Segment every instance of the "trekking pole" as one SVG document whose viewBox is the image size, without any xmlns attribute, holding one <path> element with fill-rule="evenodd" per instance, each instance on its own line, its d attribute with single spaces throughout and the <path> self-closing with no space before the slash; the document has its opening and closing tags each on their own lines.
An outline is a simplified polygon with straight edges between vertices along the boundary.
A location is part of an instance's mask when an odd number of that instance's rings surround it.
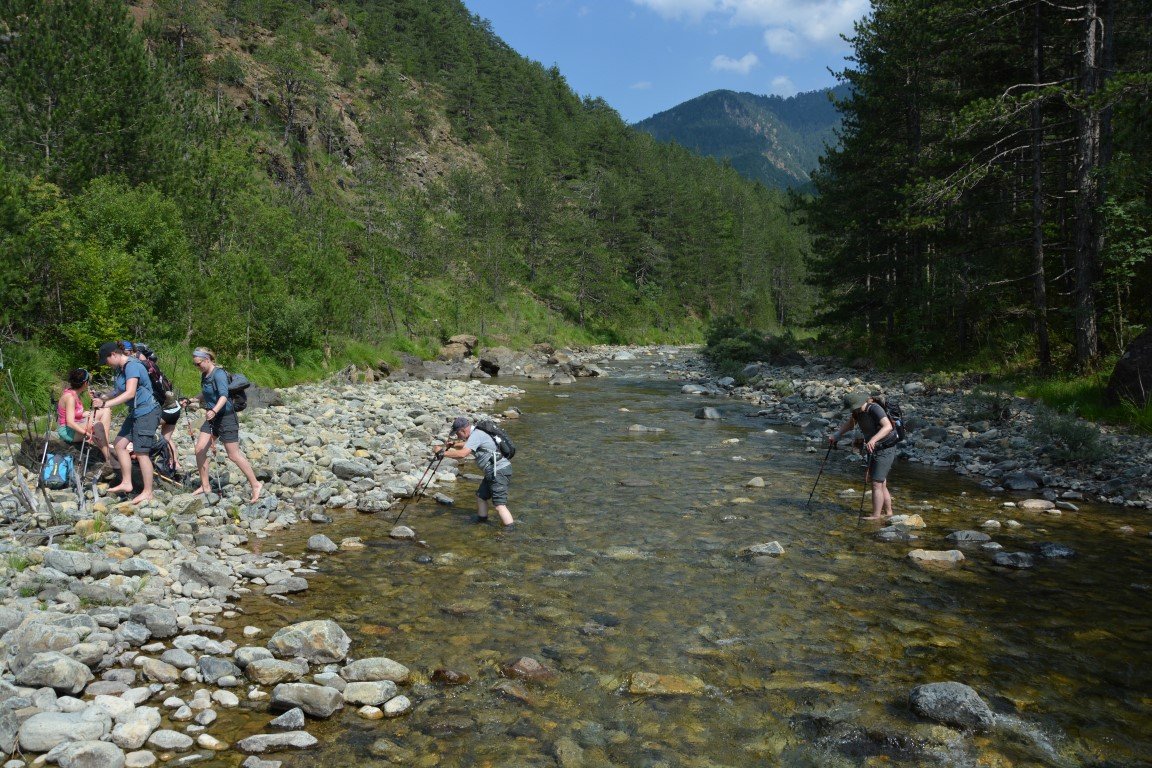
<svg viewBox="0 0 1152 768">
<path fill-rule="evenodd" d="M 393 526 L 397 523 L 404 513 L 409 503 L 415 499 L 419 499 L 427 488 L 435 474 L 434 464 L 437 469 L 444 456 L 442 452 L 436 452 L 433 457 L 417 485 L 413 494 L 406 499 L 399 513 L 393 521 Z M 425 484 L 425 478 L 429 480 Z"/>
<path fill-rule="evenodd" d="M 864 505 L 864 501 L 870 476 L 871 460 L 870 452 L 867 448 L 867 443 L 864 447 L 866 461 L 865 465 L 864 486 L 861 493 L 861 498 L 857 521 L 857 525 L 863 519 Z"/>
<path fill-rule="evenodd" d="M 806 506 L 810 507 L 811 501 L 831 451 L 835 447 L 835 443 L 830 440 L 828 448 L 820 466 L 818 474 L 810 493 Z"/>
</svg>

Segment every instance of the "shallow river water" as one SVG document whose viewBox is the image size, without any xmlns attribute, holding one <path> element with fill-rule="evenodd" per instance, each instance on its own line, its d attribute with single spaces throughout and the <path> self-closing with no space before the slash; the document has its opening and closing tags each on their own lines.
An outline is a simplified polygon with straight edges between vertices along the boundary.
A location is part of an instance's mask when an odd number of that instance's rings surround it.
<svg viewBox="0 0 1152 768">
<path fill-rule="evenodd" d="M 824 451 L 810 452 L 791 428 L 767 425 L 750 404 L 685 397 L 674 382 L 630 376 L 624 367 L 609 377 L 559 389 L 527 381 L 521 419 L 507 424 L 518 445 L 510 505 L 523 524 L 510 533 L 472 524 L 474 483 L 465 479 L 442 490 L 457 500 L 454 508 L 425 499 L 409 505 L 404 517 L 428 547 L 387 539 L 393 515 L 338 514 L 332 526 L 302 525 L 263 544 L 300 557 L 307 535 L 362 536 L 368 548 L 320 557 L 311 588 L 288 607 L 253 595 L 229 635 L 242 644 L 239 627 L 254 623 L 269 630 L 308 618 L 333 618 L 352 636 L 354 657 L 386 655 L 411 667 L 418 680 L 407 692 L 417 706 L 399 720 L 365 722 L 351 709 L 307 728 L 323 741 L 319 750 L 275 757 L 287 765 L 548 766 L 835 766 L 839 765 L 1138 766 L 1152 761 L 1152 543 L 1147 516 L 1090 505 L 1059 517 L 1000 507 L 1006 499 L 950 473 L 898 463 L 891 481 L 898 512 L 919 512 L 929 524 L 916 543 L 881 543 L 871 536 L 878 524 L 857 521 L 857 499 L 837 495 L 862 484 L 862 466 L 834 452 L 810 508 L 805 504 Z M 1043 540 L 1070 544 L 1079 555 L 1018 572 L 997 568 L 977 545 L 958 570 L 921 570 L 905 557 L 911 548 L 952 549 L 945 535 L 992 519 L 1021 521 L 1022 528 L 993 533 L 1007 551 L 1030 550 Z M 962 737 L 918 718 L 907 709 L 908 692 L 917 684 L 954 679 L 975 687 L 1002 717 L 989 734 Z M 522 700 L 497 690 L 501 664 L 528 655 L 556 670 L 552 682 L 523 682 Z M 700 679 L 704 692 L 682 696 L 637 696 L 627 691 L 631 674 L 644 672 Z M 786 554 L 754 563 L 736 557 L 741 547 L 778 540 Z M 232 739 L 262 730 L 269 715 L 256 711 L 236 721 Z M 458 687 L 429 681 L 437 667 L 466 673 L 471 681 Z M 700 405 L 716 405 L 725 415 L 719 423 L 692 418 Z M 635 423 L 665 428 L 661 434 L 629 433 Z M 759 475 L 765 487 L 744 487 Z"/>
</svg>

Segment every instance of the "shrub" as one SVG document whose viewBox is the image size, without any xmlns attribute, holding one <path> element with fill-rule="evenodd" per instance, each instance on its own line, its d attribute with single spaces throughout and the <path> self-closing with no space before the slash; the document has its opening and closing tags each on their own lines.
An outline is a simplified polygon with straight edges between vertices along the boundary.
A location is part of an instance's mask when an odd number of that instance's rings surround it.
<svg viewBox="0 0 1152 768">
<path fill-rule="evenodd" d="M 754 330 L 743 327 L 732 316 L 722 316 L 708 326 L 704 355 L 719 372 L 737 376 L 741 368 L 750 363 L 762 361 L 771 361 L 796 351 L 797 342 L 791 331 L 775 337 L 766 336 Z"/>
<path fill-rule="evenodd" d="M 977 388 L 962 397 L 961 416 L 970 421 L 988 420 L 994 422 L 1001 422 L 1009 420 L 1012 415 L 1011 405 L 1013 398 L 1012 390 L 1001 388 Z"/>
<path fill-rule="evenodd" d="M 1054 460 L 1064 462 L 1079 461 L 1092 462 L 1103 458 L 1105 450 L 1101 444 L 1098 428 L 1092 423 L 1083 421 L 1069 414 L 1063 414 L 1043 406 L 1038 406 L 1031 430 L 1033 438 L 1045 444 L 1047 452 Z"/>
</svg>

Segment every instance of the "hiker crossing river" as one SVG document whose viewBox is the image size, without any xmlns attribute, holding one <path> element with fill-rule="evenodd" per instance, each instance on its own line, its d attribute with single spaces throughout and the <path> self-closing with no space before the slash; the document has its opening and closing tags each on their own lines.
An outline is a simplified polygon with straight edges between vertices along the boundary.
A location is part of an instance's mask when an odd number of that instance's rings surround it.
<svg viewBox="0 0 1152 768">
<path fill-rule="evenodd" d="M 1140 513 L 1084 504 L 1079 512 L 1058 517 L 1003 505 L 1026 497 L 997 495 L 949 472 L 902 463 L 892 480 L 908 524 L 884 542 L 875 535 L 887 522 L 857 522 L 863 465 L 848 451 L 832 451 L 810 506 L 807 501 L 828 446 L 785 425 L 769 424 L 750 404 L 687 395 L 645 362 L 614 365 L 610 376 L 560 388 L 523 380 L 522 417 L 503 425 L 517 441 L 515 529 L 473 525 L 472 497 L 480 479 L 470 460 L 458 461 L 458 483 L 437 482 L 408 508 L 404 521 L 427 546 L 388 538 L 394 515 L 336 514 L 327 526 L 302 524 L 273 538 L 288 557 L 300 557 L 310 536 L 361 537 L 365 548 L 315 555 L 310 590 L 290 604 L 253 595 L 228 635 L 247 625 L 274 627 L 323 615 L 347 630 L 357 657 L 387 656 L 410 665 L 413 677 L 401 689 L 415 704 L 405 717 L 370 724 L 350 710 L 307 726 L 321 744 L 307 753 L 277 755 L 287 766 L 357 764 L 386 759 L 417 765 L 747 766 L 786 765 L 1136 765 L 1152 758 L 1152 636 L 1150 539 L 1116 532 Z M 1074 557 L 1041 557 L 1027 571 L 1001 567 L 992 543 L 1007 552 L 1076 553 Z M 927 566 L 907 557 L 911 550 L 964 552 L 964 562 Z M 693 418 L 702 405 L 718 408 L 720 419 Z"/>
</svg>

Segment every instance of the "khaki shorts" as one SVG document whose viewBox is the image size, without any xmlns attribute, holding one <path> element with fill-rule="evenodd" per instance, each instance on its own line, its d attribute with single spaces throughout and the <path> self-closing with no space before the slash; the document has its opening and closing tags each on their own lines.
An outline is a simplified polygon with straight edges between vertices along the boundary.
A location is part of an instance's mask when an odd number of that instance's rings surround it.
<svg viewBox="0 0 1152 768">
<path fill-rule="evenodd" d="M 486 474 L 477 492 L 477 497 L 482 500 L 489 500 L 495 505 L 508 505 L 508 494 L 512 472 L 510 464 L 498 470 L 491 476 Z"/>
</svg>

